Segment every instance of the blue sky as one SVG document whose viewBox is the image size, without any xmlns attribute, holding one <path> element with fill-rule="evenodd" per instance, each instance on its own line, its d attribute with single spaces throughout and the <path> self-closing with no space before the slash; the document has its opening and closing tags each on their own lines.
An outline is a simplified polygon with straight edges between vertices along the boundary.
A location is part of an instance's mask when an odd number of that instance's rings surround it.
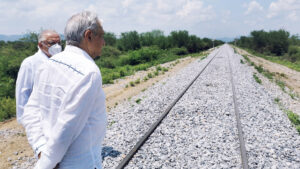
<svg viewBox="0 0 300 169">
<path fill-rule="evenodd" d="M 247 35 L 253 30 L 277 30 L 282 28 L 288 31 L 292 34 L 300 34 L 300 0 L 201 0 L 50 0 L 0 0 L 0 34 L 12 35 L 13 34 L 22 34 L 30 31 L 34 31 L 38 32 L 41 28 L 46 29 L 48 28 L 57 30 L 60 34 L 63 32 L 67 19 L 74 14 L 84 10 L 90 10 L 96 12 L 102 21 L 105 31 L 117 33 L 135 30 L 142 32 L 150 31 L 154 29 L 159 29 L 163 31 L 168 35 L 170 31 L 177 30 L 188 30 L 190 34 L 194 34 L 200 37 L 220 38 L 223 37 L 236 37 L 242 35 Z"/>
</svg>

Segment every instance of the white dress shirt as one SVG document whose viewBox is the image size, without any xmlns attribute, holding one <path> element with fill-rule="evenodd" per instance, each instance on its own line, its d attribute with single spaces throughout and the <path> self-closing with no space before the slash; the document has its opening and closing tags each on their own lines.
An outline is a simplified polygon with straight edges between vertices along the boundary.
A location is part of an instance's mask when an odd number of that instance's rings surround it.
<svg viewBox="0 0 300 169">
<path fill-rule="evenodd" d="M 39 49 L 35 54 L 29 57 L 28 57 L 23 61 L 19 70 L 17 79 L 16 84 L 16 93 L 15 91 L 16 97 L 16 108 L 17 114 L 16 112 L 17 117 L 17 121 L 21 124 L 22 124 L 22 119 L 23 111 L 24 107 L 27 102 L 32 90 L 35 74 L 35 73 L 40 65 L 44 62 L 48 60 L 48 57 Z"/>
<path fill-rule="evenodd" d="M 56 55 L 40 66 L 35 79 L 32 93 L 24 109 L 23 119 L 28 139 L 32 147 L 37 151 L 41 151 L 41 157 L 34 168 L 39 169 L 52 169 L 59 163 L 59 169 L 88 169 L 101 168 L 101 143 L 105 135 L 106 127 L 106 121 L 105 96 L 102 87 L 102 80 L 100 70 L 89 55 L 83 50 L 74 46 L 66 46 L 65 51 Z"/>
</svg>

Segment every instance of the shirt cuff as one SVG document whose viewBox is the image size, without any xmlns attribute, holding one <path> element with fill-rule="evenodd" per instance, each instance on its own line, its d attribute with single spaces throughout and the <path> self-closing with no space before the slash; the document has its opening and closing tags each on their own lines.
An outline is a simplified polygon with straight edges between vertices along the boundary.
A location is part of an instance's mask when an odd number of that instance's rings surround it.
<svg viewBox="0 0 300 169">
<path fill-rule="evenodd" d="M 37 158 L 38 158 L 38 154 L 42 151 L 43 146 L 46 145 L 46 141 L 44 137 L 43 137 L 40 139 L 39 140 L 34 146 L 33 149 L 34 149 L 34 153 L 36 157 Z"/>
<path fill-rule="evenodd" d="M 41 157 L 37 162 L 34 168 L 35 169 L 52 169 L 57 165 L 55 164 L 54 164 L 48 156 L 44 153 L 43 154 L 42 152 Z"/>
</svg>

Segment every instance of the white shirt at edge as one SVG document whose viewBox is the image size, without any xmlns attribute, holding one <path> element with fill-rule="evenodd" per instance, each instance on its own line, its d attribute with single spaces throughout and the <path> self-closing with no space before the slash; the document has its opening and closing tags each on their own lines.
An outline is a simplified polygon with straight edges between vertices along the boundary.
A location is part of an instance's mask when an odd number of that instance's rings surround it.
<svg viewBox="0 0 300 169">
<path fill-rule="evenodd" d="M 25 105 L 28 101 L 28 99 L 32 91 L 33 84 L 35 75 L 35 73 L 40 65 L 44 62 L 48 60 L 48 57 L 39 49 L 35 54 L 23 60 L 19 70 L 17 79 L 16 84 L 16 93 L 15 91 L 16 99 L 16 112 L 17 121 L 21 124 L 22 124 L 22 120 L 23 110 Z"/>
</svg>

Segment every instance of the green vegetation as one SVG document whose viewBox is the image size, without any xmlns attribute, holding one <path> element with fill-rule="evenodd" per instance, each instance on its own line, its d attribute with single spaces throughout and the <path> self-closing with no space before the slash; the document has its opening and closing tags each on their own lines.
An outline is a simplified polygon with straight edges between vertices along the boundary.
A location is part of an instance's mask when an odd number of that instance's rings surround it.
<svg viewBox="0 0 300 169">
<path fill-rule="evenodd" d="M 243 64 L 244 64 L 244 62 L 241 58 L 240 60 L 240 63 Z"/>
<path fill-rule="evenodd" d="M 190 54 L 196 54 L 203 53 L 203 51 L 213 47 L 213 40 L 206 38 L 200 38 L 189 34 L 188 31 L 172 31 L 167 37 L 161 30 L 154 30 L 150 32 L 140 33 L 133 31 L 121 33 L 121 35 L 118 39 L 115 34 L 107 31 L 104 35 L 106 46 L 102 48 L 102 53 L 101 57 L 95 60 L 96 65 L 100 68 L 101 71 L 103 84 L 112 83 L 116 79 L 131 75 L 140 70 L 146 70 L 151 67 L 154 66 L 188 56 Z M 38 34 L 34 32 L 30 32 L 21 39 L 17 41 L 10 42 L 0 41 L 0 121 L 10 118 L 15 116 L 15 85 L 18 71 L 22 62 L 25 58 L 34 54 L 37 50 L 37 40 Z M 139 83 L 140 79 L 125 86 L 126 87 L 133 86 Z M 214 43 L 216 46 L 224 43 L 215 39 Z M 162 68 L 158 71 L 167 71 L 167 69 Z M 148 74 L 148 78 L 152 78 L 153 75 Z M 63 48 L 66 41 L 62 41 Z"/>
<path fill-rule="evenodd" d="M 298 35 L 294 35 L 290 36 L 290 33 L 282 29 L 276 31 L 271 31 L 267 32 L 263 30 L 256 31 L 252 31 L 248 37 L 242 35 L 239 39 L 235 39 L 232 43 L 247 50 L 250 53 L 256 56 L 258 56 L 276 63 L 284 65 L 290 68 L 295 70 L 300 71 L 300 39 Z"/>
<path fill-rule="evenodd" d="M 283 81 L 276 79 L 276 81 L 275 81 L 278 86 L 283 90 L 281 91 L 285 91 L 285 83 Z"/>
<path fill-rule="evenodd" d="M 15 99 L 11 99 L 10 97 L 5 98 L 5 97 L 1 98 L 0 99 L 0 121 L 5 121 L 3 120 L 8 119 L 12 117 L 15 117 L 15 113 L 16 109 Z"/>
<path fill-rule="evenodd" d="M 255 65 L 254 64 L 255 69 L 260 73 L 261 73 L 265 70 L 262 68 L 262 65 L 257 66 Z"/>
<path fill-rule="evenodd" d="M 277 97 L 273 100 L 277 103 L 279 103 L 280 99 Z"/>
<path fill-rule="evenodd" d="M 291 122 L 292 124 L 296 129 L 300 136 L 300 119 L 299 115 L 296 114 L 290 110 L 284 108 L 282 104 L 278 101 L 280 101 L 279 98 L 275 98 L 275 102 L 279 105 L 280 109 L 284 111 L 285 112 L 286 112 L 288 118 Z"/>
<path fill-rule="evenodd" d="M 289 110 L 286 111 L 288 117 L 291 122 L 295 127 L 299 134 L 300 134 L 300 120 L 299 115 L 296 114 Z"/>
<path fill-rule="evenodd" d="M 253 76 L 256 82 L 260 84 L 262 83 L 261 79 L 255 74 L 257 73 L 254 73 Z"/>
<path fill-rule="evenodd" d="M 140 98 L 135 101 L 137 104 L 140 104 L 141 100 Z"/>
</svg>

